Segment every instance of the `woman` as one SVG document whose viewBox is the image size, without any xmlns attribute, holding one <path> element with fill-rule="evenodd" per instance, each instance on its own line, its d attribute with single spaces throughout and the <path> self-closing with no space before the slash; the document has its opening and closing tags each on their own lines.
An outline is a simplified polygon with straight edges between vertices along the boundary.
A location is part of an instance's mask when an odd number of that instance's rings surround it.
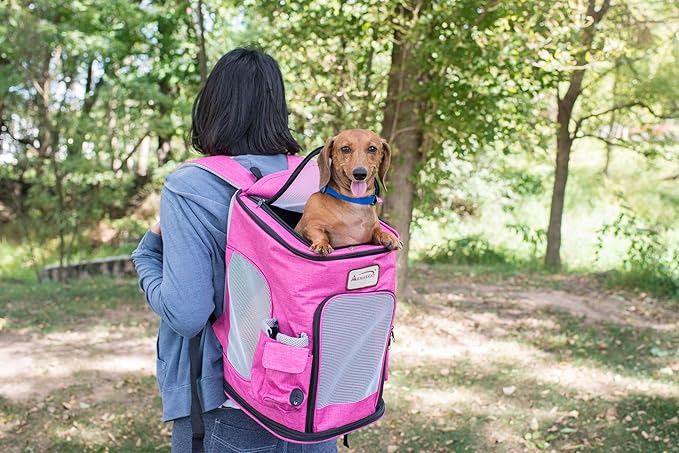
<svg viewBox="0 0 679 453">
<path fill-rule="evenodd" d="M 335 440 L 313 445 L 290 444 L 274 437 L 226 400 L 223 389 L 223 367 L 221 346 L 209 326 L 208 318 L 214 313 L 218 318 L 223 312 L 225 275 L 224 250 L 229 202 L 236 190 L 214 175 L 197 167 L 181 167 L 167 178 L 161 194 L 160 221 L 145 234 L 133 256 L 148 305 L 161 317 L 157 348 L 157 376 L 163 403 L 163 420 L 173 421 L 172 452 L 191 452 L 192 431 L 189 417 L 191 406 L 190 368 L 188 351 L 189 338 L 201 333 L 202 369 L 199 385 L 205 430 L 204 449 L 209 452 L 255 451 L 260 452 L 336 452 Z M 257 167 L 263 175 L 288 168 L 286 154 L 296 154 L 301 148 L 289 132 L 283 79 L 276 61 L 268 55 L 258 50 L 239 48 L 224 55 L 213 69 L 193 105 L 191 137 L 193 147 L 202 154 L 231 156 L 246 168 Z"/>
</svg>

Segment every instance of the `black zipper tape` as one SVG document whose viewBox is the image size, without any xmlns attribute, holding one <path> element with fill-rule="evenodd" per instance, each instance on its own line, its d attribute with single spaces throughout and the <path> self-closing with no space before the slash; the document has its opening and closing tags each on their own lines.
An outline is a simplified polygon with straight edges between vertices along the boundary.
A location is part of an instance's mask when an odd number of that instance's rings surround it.
<svg viewBox="0 0 679 453">
<path fill-rule="evenodd" d="M 259 208 L 261 208 L 282 226 L 291 234 L 297 238 L 301 242 L 310 247 L 311 243 L 298 234 L 295 230 L 278 215 L 268 204 L 264 203 L 260 204 L 260 201 L 264 201 L 260 198 L 258 198 L 251 196 L 247 196 L 250 200 L 257 203 Z"/>
<path fill-rule="evenodd" d="M 372 423 L 382 417 L 385 411 L 384 402 L 380 397 L 374 413 L 362 419 L 340 427 L 316 433 L 307 433 L 294 430 L 274 421 L 258 412 L 235 392 L 233 388 L 224 380 L 224 389 L 227 396 L 235 401 L 238 405 L 242 407 L 251 415 L 256 418 L 259 422 L 272 431 L 288 439 L 303 442 L 320 442 L 332 439 L 346 432 L 350 432 Z"/>
<path fill-rule="evenodd" d="M 308 155 L 304 159 L 295 169 L 288 179 L 278 191 L 270 198 L 265 202 L 268 204 L 272 204 L 285 192 L 294 181 L 308 163 L 312 158 L 319 154 L 323 147 L 322 146 L 315 149 Z"/>
<path fill-rule="evenodd" d="M 328 297 L 321 302 L 314 313 L 313 326 L 312 366 L 311 371 L 311 375 L 307 403 L 306 432 L 313 433 L 313 428 L 316 398 L 317 394 L 320 341 L 320 318 L 324 307 L 330 299 L 345 293 L 340 293 Z M 384 404 L 382 399 L 384 384 L 384 376 L 386 369 L 386 362 L 387 355 L 385 352 L 381 376 L 379 383 L 380 388 L 379 393 L 378 404 Z M 395 310 L 395 294 L 390 291 L 376 291 L 364 294 L 374 294 L 385 293 L 391 295 Z M 390 342 L 391 329 L 387 341 Z M 362 293 L 351 293 L 353 295 Z"/>
<path fill-rule="evenodd" d="M 239 191 L 234 196 L 239 204 L 254 222 L 274 239 L 294 254 L 303 258 L 316 261 L 329 261 L 369 256 L 392 252 L 385 247 L 375 248 L 377 249 L 332 256 L 334 255 L 323 256 L 314 254 L 309 254 L 299 251 L 282 238 L 262 220 L 255 214 L 247 206 L 242 199 Z"/>
<path fill-rule="evenodd" d="M 311 243 L 300 235 L 286 222 L 266 203 L 264 199 L 253 196 L 247 196 L 250 200 L 256 203 L 258 208 L 262 208 L 266 212 L 280 224 L 291 234 L 304 244 L 310 247 Z M 363 244 L 357 244 L 353 245 L 345 245 L 339 246 L 334 248 L 334 250 L 340 250 L 353 247 L 357 245 L 365 245 Z M 381 218 L 380 221 L 384 221 Z"/>
<path fill-rule="evenodd" d="M 320 339 L 320 318 L 324 307 L 329 300 L 335 296 L 330 296 L 324 300 L 316 309 L 313 320 L 313 335 L 312 358 L 311 376 L 307 404 L 306 430 L 307 434 L 313 432 L 314 416 L 317 392 L 319 359 Z"/>
</svg>

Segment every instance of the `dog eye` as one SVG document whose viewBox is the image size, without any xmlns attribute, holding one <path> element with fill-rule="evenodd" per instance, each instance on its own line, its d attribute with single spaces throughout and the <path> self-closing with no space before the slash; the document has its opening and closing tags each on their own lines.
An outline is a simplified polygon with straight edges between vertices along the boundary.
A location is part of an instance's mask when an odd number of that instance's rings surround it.
<svg viewBox="0 0 679 453">
<path fill-rule="evenodd" d="M 368 149 L 368 153 L 369 153 L 373 154 L 377 152 L 377 148 L 374 146 L 370 146 Z"/>
<path fill-rule="evenodd" d="M 351 152 L 351 148 L 348 146 L 343 146 L 342 148 L 341 146 L 341 151 L 346 154 L 352 153 Z"/>
</svg>

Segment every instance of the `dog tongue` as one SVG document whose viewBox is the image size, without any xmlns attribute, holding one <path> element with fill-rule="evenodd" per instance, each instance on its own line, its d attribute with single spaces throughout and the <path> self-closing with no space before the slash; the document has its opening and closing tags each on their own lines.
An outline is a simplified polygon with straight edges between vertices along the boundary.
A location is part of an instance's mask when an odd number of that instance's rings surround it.
<svg viewBox="0 0 679 453">
<path fill-rule="evenodd" d="M 358 182 L 352 182 L 351 185 L 351 190 L 353 195 L 357 197 L 360 197 L 364 195 L 367 190 L 367 183 L 362 181 Z"/>
</svg>

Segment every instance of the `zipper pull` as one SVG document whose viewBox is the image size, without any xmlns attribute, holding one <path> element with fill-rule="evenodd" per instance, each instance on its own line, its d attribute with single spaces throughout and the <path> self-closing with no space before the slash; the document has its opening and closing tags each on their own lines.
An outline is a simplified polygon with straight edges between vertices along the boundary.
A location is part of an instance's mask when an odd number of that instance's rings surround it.
<svg viewBox="0 0 679 453">
<path fill-rule="evenodd" d="M 263 198 L 259 198 L 257 202 L 257 203 L 256 207 L 260 209 L 263 204 L 265 200 Z"/>
<path fill-rule="evenodd" d="M 395 342 L 394 327 L 392 326 L 390 331 L 388 343 L 388 349 L 390 349 L 393 340 L 393 342 Z"/>
</svg>

